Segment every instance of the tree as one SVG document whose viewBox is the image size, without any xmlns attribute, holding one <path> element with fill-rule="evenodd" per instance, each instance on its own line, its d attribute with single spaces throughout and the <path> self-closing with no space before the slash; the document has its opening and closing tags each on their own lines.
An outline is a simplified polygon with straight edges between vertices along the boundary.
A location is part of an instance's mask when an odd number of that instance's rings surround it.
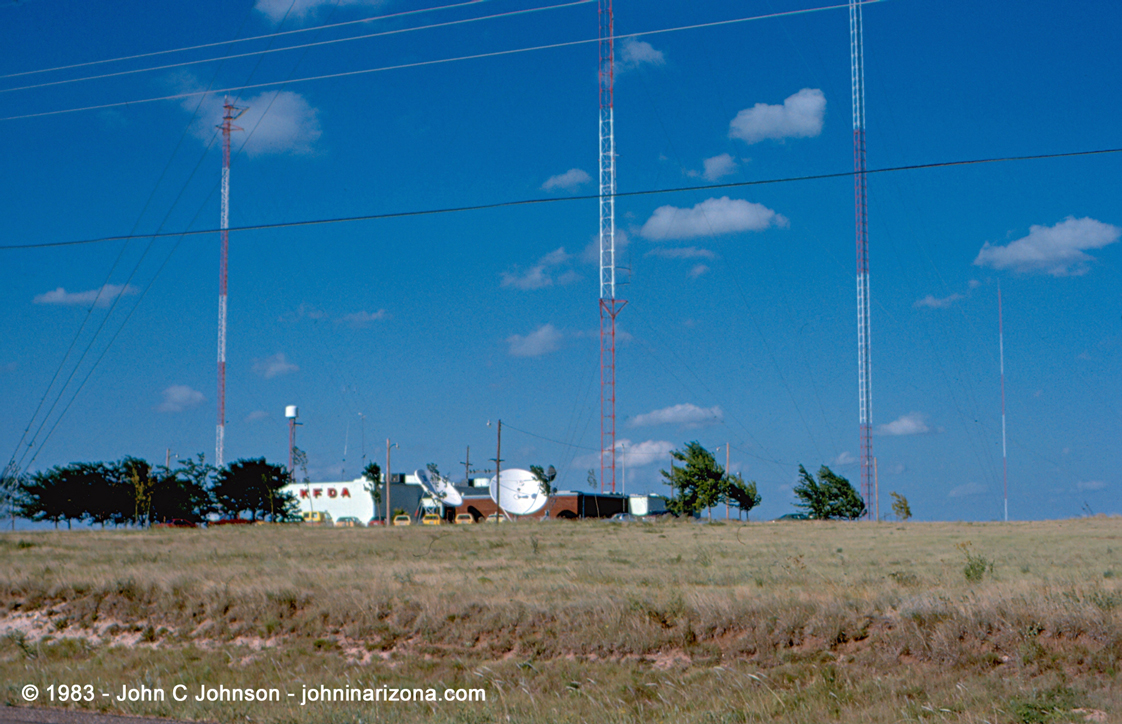
<svg viewBox="0 0 1122 724">
<path fill-rule="evenodd" d="M 692 516 L 720 502 L 725 492 L 724 471 L 716 462 L 712 454 L 696 441 L 687 444 L 684 451 L 676 450 L 671 453 L 674 459 L 684 463 L 681 467 L 672 467 L 670 472 L 659 471 L 673 491 L 666 508 L 676 516 Z"/>
<path fill-rule="evenodd" d="M 363 487 L 370 494 L 375 506 L 375 511 L 382 500 L 381 490 L 383 485 L 381 469 L 379 465 L 375 462 L 371 462 L 363 469 L 363 477 L 365 480 Z"/>
<path fill-rule="evenodd" d="M 281 489 L 290 482 L 290 475 L 282 466 L 267 463 L 264 458 L 236 460 L 218 472 L 214 485 L 215 499 L 222 512 L 229 517 L 238 517 L 243 513 L 248 513 L 252 519 L 290 520 L 297 516 L 298 505 L 295 496 Z"/>
<path fill-rule="evenodd" d="M 595 469 L 590 468 L 587 473 L 587 481 L 591 489 L 594 491 L 596 490 L 598 485 L 596 476 Z"/>
<path fill-rule="evenodd" d="M 892 508 L 893 512 L 900 521 L 906 521 L 912 517 L 912 513 L 908 502 L 905 496 L 899 494 L 894 491 L 889 494 L 893 499 Z"/>
<path fill-rule="evenodd" d="M 554 466 L 550 465 L 547 471 L 542 466 L 530 465 L 530 471 L 539 482 L 541 493 L 547 497 L 553 494 L 555 491 L 551 484 L 556 477 L 557 473 Z"/>
<path fill-rule="evenodd" d="M 744 481 L 739 473 L 731 475 L 726 475 L 723 481 L 723 497 L 726 502 L 737 507 L 746 514 L 754 507 L 760 504 L 762 499 L 757 490 L 756 481 Z"/>
<path fill-rule="evenodd" d="M 152 509 L 152 492 L 156 482 L 151 475 L 152 469 L 150 464 L 144 460 L 127 456 L 117 464 L 120 474 L 132 488 L 133 510 L 131 520 L 138 525 L 149 525 Z"/>
<path fill-rule="evenodd" d="M 846 478 L 836 475 L 827 466 L 822 466 L 817 475 L 817 479 L 809 474 L 804 467 L 799 465 L 800 481 L 793 491 L 801 501 L 797 505 L 805 510 L 812 518 L 824 520 L 832 519 L 855 520 L 865 513 L 865 506 L 860 496 Z"/>
<path fill-rule="evenodd" d="M 214 467 L 205 462 L 205 456 L 200 453 L 196 460 L 186 459 L 180 468 L 170 469 L 162 466 L 156 469 L 156 482 L 151 494 L 151 520 L 156 521 L 165 521 L 178 519 L 199 522 L 203 521 L 209 513 L 214 512 L 215 507 L 211 494 L 212 477 L 215 471 Z"/>
<path fill-rule="evenodd" d="M 57 529 L 59 522 L 66 520 L 69 529 L 75 520 L 91 520 L 104 523 L 109 519 L 116 523 L 127 520 L 131 509 L 131 498 L 115 490 L 110 494 L 111 481 L 110 467 L 100 463 L 74 463 L 65 467 L 59 466 L 33 474 L 22 481 L 18 495 L 17 508 L 19 516 L 34 521 L 51 521 Z"/>
</svg>

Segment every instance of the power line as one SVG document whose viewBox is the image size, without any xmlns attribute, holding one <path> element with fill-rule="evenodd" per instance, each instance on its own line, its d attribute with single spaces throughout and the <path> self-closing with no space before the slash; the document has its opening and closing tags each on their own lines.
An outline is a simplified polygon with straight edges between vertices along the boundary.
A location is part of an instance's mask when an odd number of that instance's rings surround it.
<svg viewBox="0 0 1122 724">
<path fill-rule="evenodd" d="M 230 231 L 258 231 L 343 223 L 417 217 L 566 202 L 599 200 L 599 194 L 553 198 L 540 198 L 506 201 L 475 205 L 383 213 L 230 227 Z M 949 161 L 880 168 L 864 171 L 868 175 L 996 163 L 1054 159 L 1122 153 L 1122 147 L 1081 151 Z M 840 172 L 662 189 L 652 189 L 615 193 L 616 198 L 635 197 L 760 186 L 809 181 L 851 178 L 855 171 Z M 212 229 L 118 235 L 86 239 L 32 244 L 0 245 L 0 250 L 13 250 L 64 247 L 142 238 L 158 239 L 167 237 L 194 236 L 219 233 L 219 229 Z"/>
<path fill-rule="evenodd" d="M 177 100 L 210 93 L 236 93 L 261 88 L 363 75 L 373 73 L 424 67 L 463 61 L 505 56 L 537 51 L 563 48 L 600 42 L 599 38 L 570 41 L 424 61 L 335 73 L 232 87 L 208 91 L 193 91 L 164 96 L 4 117 L 0 117 L 0 121 L 18 120 L 51 116 L 93 110 L 98 110 L 170 100 Z M 625 34 L 614 35 L 613 40 L 724 26 L 747 22 L 848 8 L 849 4 L 843 4 L 761 15 Z M 879 3 L 887 0 L 865 0 L 865 4 Z"/>
<path fill-rule="evenodd" d="M 596 0 L 576 0 L 563 4 L 512 11 L 409 28 L 403 28 L 356 36 L 319 41 L 278 48 L 273 48 L 223 56 L 107 73 L 103 74 L 0 89 L 0 94 L 124 76 L 171 69 L 194 65 L 303 49 L 432 29 L 441 28 L 550 10 L 564 9 L 589 3 Z"/>
<path fill-rule="evenodd" d="M 118 57 L 49 68 L 0 75 L 0 79 L 19 77 L 125 61 L 189 51 L 291 35 L 371 22 L 379 20 L 392 19 L 407 16 L 480 4 L 489 0 L 470 0 L 460 3 L 432 8 L 419 9 L 324 25 L 278 32 L 244 38 L 238 38 L 184 47 Z"/>
</svg>

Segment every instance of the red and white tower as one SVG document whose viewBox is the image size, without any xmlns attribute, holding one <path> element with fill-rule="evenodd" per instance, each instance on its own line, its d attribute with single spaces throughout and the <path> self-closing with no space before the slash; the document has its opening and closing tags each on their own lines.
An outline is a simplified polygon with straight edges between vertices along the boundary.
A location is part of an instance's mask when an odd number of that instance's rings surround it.
<svg viewBox="0 0 1122 724">
<path fill-rule="evenodd" d="M 616 438 L 615 433 L 616 373 L 615 345 L 616 317 L 627 302 L 616 299 L 615 226 L 614 204 L 616 191 L 616 157 L 614 139 L 614 26 L 611 0 L 599 0 L 599 210 L 600 291 L 599 298 L 600 323 L 601 407 L 601 490 L 615 491 Z"/>
<path fill-rule="evenodd" d="M 866 506 L 866 517 L 871 519 L 874 506 L 874 467 L 871 436 L 871 386 L 868 246 L 865 123 L 865 101 L 862 4 L 861 0 L 850 0 L 851 70 L 853 121 L 857 275 L 859 396 L 861 490 Z"/>
<path fill-rule="evenodd" d="M 220 254 L 219 295 L 218 305 L 217 404 L 216 458 L 216 467 L 221 468 L 224 464 L 226 338 L 227 324 L 227 284 L 229 197 L 230 138 L 231 131 L 244 129 L 231 124 L 247 110 L 233 106 L 227 97 L 224 102 L 223 123 L 218 126 L 223 135 L 223 161 L 221 185 Z"/>
</svg>

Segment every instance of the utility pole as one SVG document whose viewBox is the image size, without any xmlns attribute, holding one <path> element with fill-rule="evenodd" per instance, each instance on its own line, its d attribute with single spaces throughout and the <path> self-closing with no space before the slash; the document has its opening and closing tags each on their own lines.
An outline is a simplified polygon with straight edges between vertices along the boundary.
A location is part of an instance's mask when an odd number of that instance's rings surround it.
<svg viewBox="0 0 1122 724">
<path fill-rule="evenodd" d="M 726 461 L 725 472 L 726 480 L 729 476 L 730 444 L 726 441 Z M 729 504 L 728 497 L 726 494 L 726 521 L 729 520 Z"/>
<path fill-rule="evenodd" d="M 466 460 L 461 463 L 465 465 L 465 485 L 470 485 L 471 476 L 470 459 L 470 446 L 467 446 L 466 456 Z"/>
<path fill-rule="evenodd" d="M 496 486 L 495 493 L 499 500 L 502 500 L 501 491 L 501 464 L 502 460 L 501 455 L 501 435 L 502 423 L 500 418 L 497 422 L 497 449 L 495 461 L 496 463 L 496 475 L 495 480 Z M 510 517 L 500 505 L 499 509 L 509 521 Z"/>
<path fill-rule="evenodd" d="M 391 448 L 399 446 L 395 443 L 391 444 L 390 439 L 386 439 L 386 470 L 384 471 L 385 481 L 386 527 L 392 526 L 392 509 L 390 503 L 391 473 Z"/>
</svg>

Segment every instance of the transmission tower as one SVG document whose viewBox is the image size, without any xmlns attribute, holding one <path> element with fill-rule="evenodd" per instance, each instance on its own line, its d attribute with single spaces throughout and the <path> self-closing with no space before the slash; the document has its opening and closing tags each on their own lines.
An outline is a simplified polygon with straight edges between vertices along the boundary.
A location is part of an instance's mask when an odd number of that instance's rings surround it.
<svg viewBox="0 0 1122 724">
<path fill-rule="evenodd" d="M 874 505 L 873 497 L 874 475 L 871 433 L 871 385 L 867 199 L 865 128 L 865 101 L 862 4 L 860 0 L 850 0 L 851 72 L 853 119 L 857 276 L 859 395 L 860 454 L 862 495 L 866 505 L 866 517 L 871 518 Z"/>
<path fill-rule="evenodd" d="M 615 347 L 616 317 L 627 302 L 616 299 L 615 226 L 616 162 L 613 115 L 614 93 L 614 26 L 611 0 L 599 0 L 599 208 L 600 292 L 599 297 L 600 331 L 601 401 L 601 491 L 608 489 L 615 493 L 615 431 L 616 373 Z"/>
<path fill-rule="evenodd" d="M 224 464 L 225 396 L 226 341 L 227 319 L 227 285 L 229 194 L 230 139 L 231 130 L 245 130 L 231 124 L 247 110 L 236 107 L 226 98 L 223 105 L 224 110 L 223 121 L 218 127 L 223 133 L 223 159 L 221 189 L 220 248 L 220 260 L 218 314 L 217 406 L 216 467 L 221 468 Z"/>
</svg>

